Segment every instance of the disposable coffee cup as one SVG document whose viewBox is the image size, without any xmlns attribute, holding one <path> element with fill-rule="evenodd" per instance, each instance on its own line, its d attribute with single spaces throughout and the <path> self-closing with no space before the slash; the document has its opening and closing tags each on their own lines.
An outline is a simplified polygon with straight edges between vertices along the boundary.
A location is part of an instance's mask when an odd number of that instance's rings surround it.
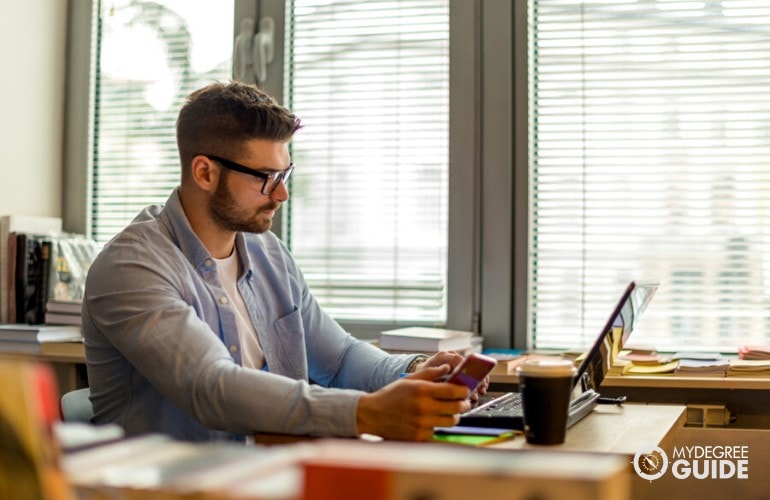
<svg viewBox="0 0 770 500">
<path fill-rule="evenodd" d="M 571 361 L 558 359 L 552 360 L 530 360 L 521 364 L 517 369 L 519 381 L 519 389 L 522 396 L 524 431 L 527 442 L 533 444 L 551 445 L 560 444 L 565 441 L 567 424 L 568 412 L 576 369 Z"/>
</svg>

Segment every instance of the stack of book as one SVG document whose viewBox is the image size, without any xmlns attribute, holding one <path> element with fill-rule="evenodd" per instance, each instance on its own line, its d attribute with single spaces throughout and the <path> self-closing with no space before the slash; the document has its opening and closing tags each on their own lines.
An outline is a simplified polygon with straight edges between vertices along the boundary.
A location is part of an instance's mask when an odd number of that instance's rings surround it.
<svg viewBox="0 0 770 500">
<path fill-rule="evenodd" d="M 379 348 L 392 353 L 433 353 L 441 351 L 454 351 L 465 356 L 472 352 L 482 352 L 482 338 L 468 331 L 453 330 L 440 328 L 418 327 L 408 327 L 382 331 L 379 337 Z"/>
<path fill-rule="evenodd" d="M 61 233 L 61 219 L 42 217 L 2 216 L 0 220 L 0 256 L 2 260 L 0 267 L 0 323 L 16 323 L 39 324 L 53 322 L 64 324 L 81 324 L 79 304 L 82 300 L 86 273 L 99 249 L 94 241 L 81 235 Z"/>
<path fill-rule="evenodd" d="M 24 353 L 29 354 L 46 354 L 48 344 L 65 342 L 78 343 L 83 341 L 81 327 L 73 325 L 39 325 L 17 324 L 0 324 L 0 352 Z"/>
<path fill-rule="evenodd" d="M 41 240 L 47 236 L 61 233 L 62 227 L 62 218 L 52 217 L 15 215 L 2 215 L 0 219 L 0 323 L 26 322 L 21 318 L 17 318 L 17 303 L 24 304 L 23 299 L 17 300 L 17 293 L 21 291 L 21 297 L 26 297 L 30 301 L 44 301 L 34 284 L 43 280 L 43 275 L 40 270 L 43 258 L 42 250 L 39 245 L 34 245 L 31 240 L 29 249 L 27 249 L 27 238 L 22 235 L 28 235 L 32 238 Z M 26 259 L 30 260 L 33 275 L 27 275 Z M 23 271 L 18 271 L 19 261 L 26 262 Z M 34 317 L 35 322 L 42 322 L 42 318 Z M 21 240 L 24 249 L 18 248 Z M 28 283 L 34 286 L 27 287 Z"/>
<path fill-rule="evenodd" d="M 68 301 L 64 300 L 49 300 L 46 303 L 44 320 L 46 324 L 55 325 L 73 325 L 82 326 L 82 315 L 81 311 L 82 305 L 82 301 L 72 300 Z"/>
</svg>

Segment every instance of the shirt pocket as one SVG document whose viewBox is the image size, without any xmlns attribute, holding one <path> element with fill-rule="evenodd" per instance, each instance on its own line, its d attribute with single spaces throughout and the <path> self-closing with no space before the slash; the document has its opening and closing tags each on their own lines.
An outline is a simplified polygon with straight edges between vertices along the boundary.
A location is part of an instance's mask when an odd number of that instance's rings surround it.
<svg viewBox="0 0 770 500">
<path fill-rule="evenodd" d="M 273 326 L 276 333 L 275 340 L 277 344 L 277 358 L 270 363 L 270 371 L 282 374 L 297 379 L 307 379 L 308 375 L 304 327 L 300 310 L 295 306 L 294 311 L 274 321 Z M 275 369 L 280 367 L 279 371 Z"/>
</svg>

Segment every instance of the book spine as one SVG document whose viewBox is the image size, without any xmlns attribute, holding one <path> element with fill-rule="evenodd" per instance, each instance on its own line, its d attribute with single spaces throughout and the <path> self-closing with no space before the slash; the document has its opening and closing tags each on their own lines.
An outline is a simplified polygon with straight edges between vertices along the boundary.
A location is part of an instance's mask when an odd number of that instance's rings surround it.
<svg viewBox="0 0 770 500">
<path fill-rule="evenodd" d="M 25 300 L 27 293 L 27 282 L 26 249 L 27 239 L 25 233 L 20 233 L 16 235 L 16 264 L 14 284 L 16 297 L 15 308 L 16 322 L 24 322 Z"/>
<path fill-rule="evenodd" d="M 43 262 L 40 238 L 20 232 L 17 236 L 16 285 L 16 320 L 21 323 L 36 324 L 44 323 L 44 305 L 41 301 L 42 293 L 41 287 L 43 283 L 42 273 L 43 269 Z"/>
<path fill-rule="evenodd" d="M 12 237 L 10 227 L 10 218 L 7 214 L 0 217 L 0 323 L 5 323 L 9 322 L 9 304 L 12 304 L 9 296 L 10 290 L 15 290 L 15 283 L 13 279 L 9 279 L 10 271 L 13 267 L 15 271 L 15 260 L 9 257 L 8 252 L 9 242 Z M 14 239 L 14 247 L 15 245 L 15 237 Z"/>
<path fill-rule="evenodd" d="M 3 288 L 4 297 L 1 323 L 16 323 L 16 264 L 17 242 L 16 233 L 7 235 L 6 241 L 5 270 L 6 268 L 5 278 Z"/>
<path fill-rule="evenodd" d="M 48 298 L 48 290 L 50 281 L 51 263 L 51 257 L 52 241 L 47 238 L 40 241 L 40 255 L 41 261 L 39 274 L 37 278 L 36 301 L 36 319 L 38 323 L 45 323 L 45 308 Z"/>
</svg>

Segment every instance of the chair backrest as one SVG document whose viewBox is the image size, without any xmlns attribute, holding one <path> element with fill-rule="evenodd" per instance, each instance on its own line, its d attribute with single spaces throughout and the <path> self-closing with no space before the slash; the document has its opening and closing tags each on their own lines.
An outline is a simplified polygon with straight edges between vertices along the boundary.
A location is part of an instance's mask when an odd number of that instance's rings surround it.
<svg viewBox="0 0 770 500">
<path fill-rule="evenodd" d="M 68 422 L 81 422 L 90 423 L 93 416 L 93 408 L 89 398 L 90 392 L 90 388 L 82 388 L 65 393 L 61 399 L 61 408 L 63 421 Z"/>
</svg>

